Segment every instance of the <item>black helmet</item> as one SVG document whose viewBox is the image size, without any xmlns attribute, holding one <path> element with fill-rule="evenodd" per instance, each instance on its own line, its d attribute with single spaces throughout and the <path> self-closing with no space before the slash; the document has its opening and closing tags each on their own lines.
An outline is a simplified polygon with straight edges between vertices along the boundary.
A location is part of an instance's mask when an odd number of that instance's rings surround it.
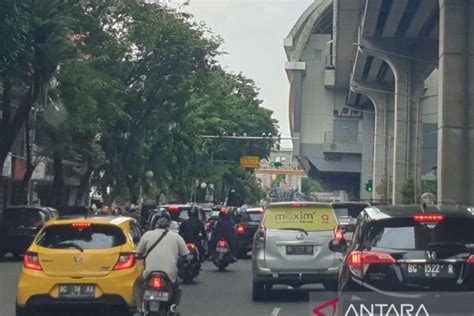
<svg viewBox="0 0 474 316">
<path fill-rule="evenodd" d="M 171 220 L 171 216 L 169 212 L 167 210 L 163 209 L 157 212 L 159 213 L 157 214 L 158 218 L 156 221 L 156 228 L 159 228 L 164 229 L 169 227 L 170 225 Z"/>
<path fill-rule="evenodd" d="M 198 207 L 196 206 L 191 206 L 193 207 L 189 210 L 188 214 L 190 218 L 194 218 L 198 217 Z"/>
</svg>

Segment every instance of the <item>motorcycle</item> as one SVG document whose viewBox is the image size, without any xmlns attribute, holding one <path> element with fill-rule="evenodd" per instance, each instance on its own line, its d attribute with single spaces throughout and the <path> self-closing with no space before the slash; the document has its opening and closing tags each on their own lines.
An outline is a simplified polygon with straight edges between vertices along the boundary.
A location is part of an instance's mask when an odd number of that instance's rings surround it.
<svg viewBox="0 0 474 316">
<path fill-rule="evenodd" d="M 230 252 L 230 248 L 227 242 L 227 241 L 222 239 L 217 242 L 216 249 L 216 254 L 213 259 L 213 262 L 218 269 L 219 272 L 223 272 L 225 269 L 229 264 L 234 262 Z"/>
<path fill-rule="evenodd" d="M 190 252 L 190 256 L 187 258 L 180 258 L 178 261 L 178 276 L 182 279 L 184 284 L 188 284 L 192 282 L 199 274 L 201 269 L 201 265 L 200 254 L 198 247 L 192 243 L 188 243 L 187 246 Z"/>
<path fill-rule="evenodd" d="M 165 272 L 159 271 L 152 271 L 145 280 L 143 295 L 142 316 L 179 316 L 180 314 L 177 308 L 181 297 L 181 289 L 177 290 L 173 288 L 173 285 L 169 277 Z"/>
</svg>

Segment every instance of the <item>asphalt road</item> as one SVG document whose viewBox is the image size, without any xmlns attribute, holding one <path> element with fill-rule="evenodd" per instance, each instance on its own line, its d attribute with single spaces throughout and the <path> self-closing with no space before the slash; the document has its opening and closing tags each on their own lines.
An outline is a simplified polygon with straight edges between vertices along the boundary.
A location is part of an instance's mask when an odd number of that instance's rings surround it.
<svg viewBox="0 0 474 316">
<path fill-rule="evenodd" d="M 251 299 L 251 260 L 239 260 L 239 262 L 228 267 L 226 272 L 221 273 L 210 263 L 205 263 L 202 272 L 194 283 L 189 285 L 183 285 L 183 294 L 181 310 L 183 316 L 206 316 L 210 315 L 225 316 L 248 316 L 252 315 L 265 316 L 309 316 L 309 309 L 308 302 L 310 289 L 288 290 L 285 286 L 274 290 L 268 301 L 255 303 Z M 0 316 L 14 316 L 14 306 L 17 277 L 21 267 L 21 262 L 5 259 L 0 264 Z M 311 290 L 322 291 L 316 287 Z"/>
</svg>

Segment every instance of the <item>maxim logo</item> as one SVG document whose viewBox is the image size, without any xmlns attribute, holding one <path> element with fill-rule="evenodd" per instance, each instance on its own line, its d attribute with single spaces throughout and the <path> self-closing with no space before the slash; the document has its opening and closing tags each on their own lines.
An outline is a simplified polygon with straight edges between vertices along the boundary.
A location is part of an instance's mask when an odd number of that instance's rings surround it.
<svg viewBox="0 0 474 316">
<path fill-rule="evenodd" d="M 276 221 L 311 221 L 315 220 L 313 214 L 301 211 L 297 212 L 291 212 L 281 213 L 276 215 L 275 218 Z"/>
</svg>

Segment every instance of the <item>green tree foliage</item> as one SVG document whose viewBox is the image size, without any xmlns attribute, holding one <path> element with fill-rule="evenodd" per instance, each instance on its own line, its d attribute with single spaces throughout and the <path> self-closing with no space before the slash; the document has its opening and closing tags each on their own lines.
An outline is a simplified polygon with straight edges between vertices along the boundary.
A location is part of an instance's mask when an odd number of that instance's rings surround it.
<svg viewBox="0 0 474 316">
<path fill-rule="evenodd" d="M 6 0 L 6 11 L 0 13 L 7 22 L 2 26 L 11 36 L 1 32 L 0 56 L 4 118 L 0 129 L 4 130 L 14 122 L 19 126 L 7 138 L 0 132 L 0 148 L 7 148 L 5 153 L 0 152 L 0 161 L 10 148 L 9 144 L 16 136 L 33 104 L 42 96 L 43 106 L 59 105 L 66 117 L 60 121 L 41 116 L 40 128 L 45 139 L 44 144 L 55 160 L 55 191 L 59 192 L 64 183 L 61 164 L 63 160 L 74 160 L 86 166 L 81 173 L 81 188 L 77 203 L 86 195 L 89 179 L 101 190 L 107 204 L 126 191 L 132 201 L 137 201 L 141 187 L 145 185 L 150 193 L 157 196 L 162 193 L 180 200 L 189 199 L 192 180 L 199 179 L 216 185 L 217 198 L 223 200 L 228 190 L 233 189 L 246 201 L 254 202 L 263 197 L 252 174 L 238 167 L 238 160 L 244 155 L 267 156 L 272 145 L 269 141 L 257 143 L 204 140 L 201 135 L 227 132 L 254 135 L 278 132 L 270 111 L 262 108 L 254 82 L 240 74 L 228 74 L 218 66 L 215 59 L 221 42 L 192 20 L 189 15 L 170 10 L 157 4 L 142 4 L 133 0 L 116 1 Z M 30 96 L 26 106 L 12 113 L 12 86 L 21 88 L 23 96 Z M 155 178 L 146 180 L 145 172 L 152 170 Z M 23 121 L 11 119 L 9 114 L 21 117 Z M 61 204 L 57 199 L 53 204 Z"/>
<path fill-rule="evenodd" d="M 307 199 L 312 200 L 312 193 L 321 192 L 325 191 L 324 190 L 320 183 L 311 179 L 307 177 L 306 177 L 302 179 L 301 185 L 301 189 L 302 193 L 306 196 Z"/>
</svg>

